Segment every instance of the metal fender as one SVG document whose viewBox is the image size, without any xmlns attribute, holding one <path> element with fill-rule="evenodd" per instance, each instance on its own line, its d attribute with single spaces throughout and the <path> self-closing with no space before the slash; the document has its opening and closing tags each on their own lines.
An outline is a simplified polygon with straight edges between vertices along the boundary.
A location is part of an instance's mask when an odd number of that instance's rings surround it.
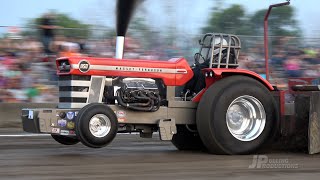
<svg viewBox="0 0 320 180">
<path fill-rule="evenodd" d="M 206 75 L 206 81 L 205 79 L 206 85 L 206 87 L 195 96 L 192 100 L 194 102 L 199 102 L 202 96 L 209 87 L 216 82 L 223 79 L 223 78 L 234 75 L 243 75 L 251 77 L 257 80 L 263 84 L 271 91 L 275 90 L 274 89 L 274 88 L 268 81 L 263 78 L 258 74 L 254 72 L 248 70 L 242 69 L 236 69 L 218 68 L 206 68 L 201 71 Z"/>
</svg>

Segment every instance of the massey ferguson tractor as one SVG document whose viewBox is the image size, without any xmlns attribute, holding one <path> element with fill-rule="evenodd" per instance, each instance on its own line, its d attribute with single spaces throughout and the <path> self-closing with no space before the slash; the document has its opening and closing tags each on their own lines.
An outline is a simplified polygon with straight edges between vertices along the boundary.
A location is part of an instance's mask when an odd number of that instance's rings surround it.
<svg viewBox="0 0 320 180">
<path fill-rule="evenodd" d="M 117 35 L 116 58 L 70 57 L 62 57 L 56 60 L 57 73 L 59 77 L 59 103 L 57 108 L 29 109 L 22 109 L 23 130 L 27 132 L 51 134 L 56 141 L 65 145 L 73 145 L 79 142 L 89 147 L 100 148 L 109 144 L 116 137 L 118 130 L 129 132 L 139 132 L 141 137 L 150 138 L 155 132 L 159 132 L 160 139 L 170 141 L 180 150 L 204 150 L 210 153 L 219 154 L 246 154 L 255 152 L 260 148 L 271 144 L 278 140 L 286 138 L 292 141 L 303 142 L 303 147 L 307 148 L 310 153 L 316 153 L 320 151 L 319 119 L 318 115 L 320 100 L 319 90 L 309 90 L 318 86 L 300 85 L 295 86 L 296 91 L 292 91 L 296 98 L 295 103 L 285 104 L 284 98 L 287 91 L 280 91 L 266 80 L 254 72 L 238 68 L 238 59 L 241 47 L 240 39 L 236 35 L 209 33 L 205 34 L 199 42 L 200 47 L 199 52 L 195 54 L 194 65 L 190 66 L 185 58 L 172 58 L 167 61 L 130 59 L 123 59 L 123 51 L 125 36 L 129 20 L 138 1 L 132 1 L 118 0 L 117 5 Z M 287 2 L 270 6 L 265 21 L 272 7 L 290 4 Z"/>
</svg>

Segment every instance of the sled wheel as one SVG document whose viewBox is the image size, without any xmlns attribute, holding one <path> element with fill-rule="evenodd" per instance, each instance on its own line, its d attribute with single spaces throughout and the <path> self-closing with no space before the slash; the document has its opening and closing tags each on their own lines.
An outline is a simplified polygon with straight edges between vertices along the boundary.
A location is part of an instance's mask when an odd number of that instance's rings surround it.
<svg viewBox="0 0 320 180">
<path fill-rule="evenodd" d="M 202 97 L 197 109 L 197 117 L 196 121 L 199 134 L 204 144 L 210 153 L 219 154 L 247 154 L 255 151 L 264 144 L 267 140 L 271 139 L 276 132 L 278 125 L 278 113 L 276 104 L 269 90 L 262 84 L 258 81 L 252 78 L 238 75 L 225 78 L 217 82 L 210 87 L 208 89 Z"/>
<path fill-rule="evenodd" d="M 202 142 L 198 133 L 199 132 L 192 132 L 185 126 L 187 125 L 177 125 L 177 134 L 174 134 L 171 143 L 179 150 L 205 150 L 205 147 Z"/>
<path fill-rule="evenodd" d="M 66 145 L 74 145 L 78 143 L 79 142 L 81 141 L 75 137 L 65 136 L 61 135 L 51 134 L 51 135 L 53 139 L 61 144 Z"/>
<path fill-rule="evenodd" d="M 106 105 L 97 103 L 93 103 L 87 105 L 80 110 L 77 116 L 76 123 L 76 134 L 77 136 L 83 144 L 89 147 L 96 148 L 100 148 L 105 146 L 109 144 L 115 137 L 117 133 L 118 127 L 118 123 L 117 118 L 113 111 Z"/>
</svg>

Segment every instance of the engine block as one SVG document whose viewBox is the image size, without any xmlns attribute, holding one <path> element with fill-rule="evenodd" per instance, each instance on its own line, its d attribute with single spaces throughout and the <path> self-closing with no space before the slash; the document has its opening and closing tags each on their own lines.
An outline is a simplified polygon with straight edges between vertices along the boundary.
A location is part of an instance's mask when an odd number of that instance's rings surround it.
<svg viewBox="0 0 320 180">
<path fill-rule="evenodd" d="M 156 81 L 152 79 L 142 78 L 127 78 L 123 80 L 122 86 L 117 92 L 117 99 L 119 104 L 129 109 L 140 111 L 155 111 L 159 109 L 161 100 L 158 88 L 155 82 Z"/>
</svg>

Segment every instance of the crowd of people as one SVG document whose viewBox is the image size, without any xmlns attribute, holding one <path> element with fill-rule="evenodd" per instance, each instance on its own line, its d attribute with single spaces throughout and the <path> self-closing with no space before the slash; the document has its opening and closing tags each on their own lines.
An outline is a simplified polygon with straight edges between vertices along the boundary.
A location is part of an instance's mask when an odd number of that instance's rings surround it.
<svg viewBox="0 0 320 180">
<path fill-rule="evenodd" d="M 56 96 L 54 84 L 48 82 L 53 78 L 52 74 L 54 73 L 52 63 L 48 62 L 45 62 L 42 53 L 42 48 L 41 43 L 32 38 L 23 41 L 17 40 L 3 39 L 0 43 L 0 102 L 41 102 L 56 101 L 56 98 L 52 96 Z"/>
<path fill-rule="evenodd" d="M 9 37 L 0 38 L 0 102 L 58 102 L 58 98 L 57 77 L 55 67 L 55 58 L 62 56 L 85 56 L 114 57 L 115 51 L 115 39 L 94 40 L 70 38 L 60 35 L 54 37 L 52 32 L 56 27 L 48 20 L 43 20 L 41 27 L 43 31 L 39 38 L 25 36 L 18 39 L 13 39 Z M 270 81 L 275 84 L 281 87 L 287 87 L 287 78 L 304 77 L 314 77 L 316 78 L 320 76 L 320 49 L 314 48 L 305 48 L 289 46 L 284 42 L 277 47 L 273 48 L 270 60 Z M 187 57 L 190 64 L 194 62 L 191 56 L 187 56 L 183 52 L 189 51 L 191 55 L 198 48 L 189 45 L 184 49 L 173 46 L 168 47 L 164 45 L 160 45 L 155 43 L 155 47 L 142 48 L 138 38 L 132 38 L 128 37 L 126 40 L 124 58 L 141 59 L 161 59 L 165 60 L 173 56 L 180 56 Z M 250 48 L 246 48 L 241 51 L 239 59 L 240 68 L 249 69 L 265 77 L 264 52 L 261 44 L 251 44 Z"/>
<path fill-rule="evenodd" d="M 273 84 L 285 89 L 288 89 L 288 80 L 294 78 L 320 78 L 320 48 L 310 47 L 299 47 L 286 44 L 283 44 L 278 46 L 273 49 L 271 57 L 269 57 L 269 68 L 270 82 Z M 266 75 L 264 51 L 262 45 L 252 48 L 250 48 L 245 52 L 240 53 L 239 62 L 241 68 L 248 69 L 260 74 L 264 79 Z"/>
</svg>

